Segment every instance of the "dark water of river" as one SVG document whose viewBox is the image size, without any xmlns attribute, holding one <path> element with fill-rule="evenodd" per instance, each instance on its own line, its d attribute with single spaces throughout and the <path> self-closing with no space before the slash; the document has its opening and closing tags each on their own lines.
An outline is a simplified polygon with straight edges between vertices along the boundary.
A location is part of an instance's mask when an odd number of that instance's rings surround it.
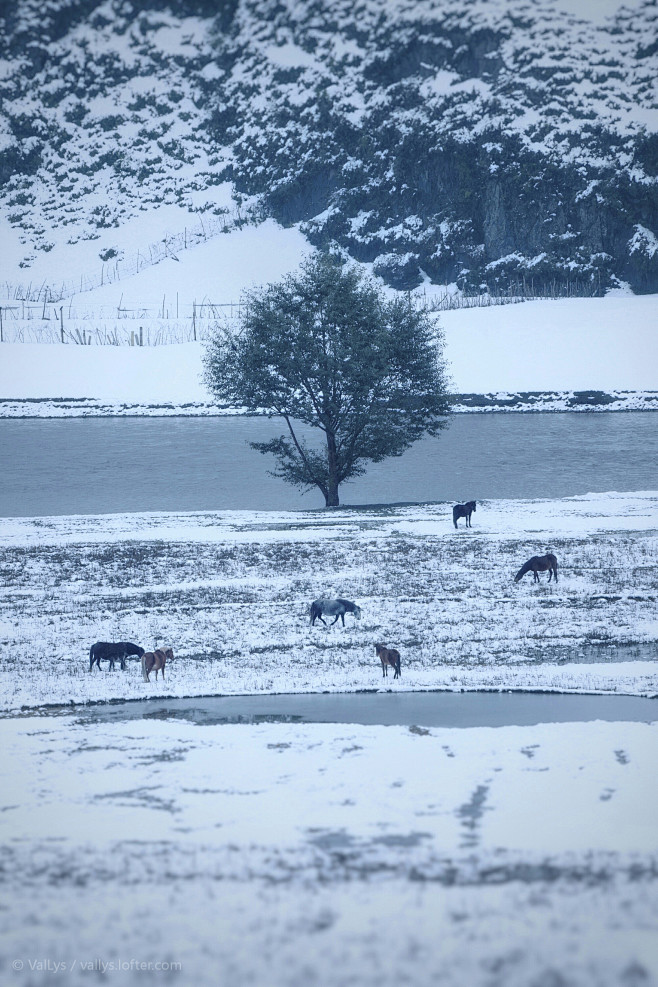
<svg viewBox="0 0 658 987">
<path fill-rule="evenodd" d="M 658 719 L 658 700 L 632 696 L 473 692 L 461 693 L 433 692 L 353 694 L 272 695 L 160 700 L 98 705 L 82 710 L 69 710 L 70 714 L 83 720 L 123 721 L 134 719 L 180 719 L 200 725 L 238 723 L 281 722 L 316 722 L 420 726 L 425 727 L 494 727 L 555 722 L 578 722 L 595 720 L 652 722 Z"/>
<path fill-rule="evenodd" d="M 303 494 L 267 474 L 274 464 L 272 458 L 253 451 L 248 444 L 282 434 L 281 422 L 259 418 L 179 418 L 0 420 L 0 516 L 112 513 L 150 510 L 267 509 L 314 509 L 325 505 L 317 490 Z M 561 497 L 599 491 L 656 489 L 658 485 L 658 417 L 652 413 L 600 413 L 456 415 L 440 438 L 421 440 L 402 456 L 372 465 L 364 476 L 341 487 L 341 503 L 354 505 L 479 499 Z"/>
</svg>

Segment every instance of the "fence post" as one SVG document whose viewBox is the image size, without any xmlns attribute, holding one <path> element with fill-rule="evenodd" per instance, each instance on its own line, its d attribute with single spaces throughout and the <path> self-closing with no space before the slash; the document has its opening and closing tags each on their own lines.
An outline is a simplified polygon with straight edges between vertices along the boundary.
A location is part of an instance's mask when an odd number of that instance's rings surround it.
<svg viewBox="0 0 658 987">
<path fill-rule="evenodd" d="M 196 334 L 196 303 L 194 300 L 193 305 L 193 313 L 192 317 L 193 325 L 193 338 L 195 342 L 197 337 Z"/>
<path fill-rule="evenodd" d="M 134 332 L 135 331 L 131 330 L 130 341 L 130 346 L 134 346 Z"/>
<path fill-rule="evenodd" d="M 0 342 L 3 342 L 3 329 L 2 310 L 2 306 L 0 306 Z"/>
<path fill-rule="evenodd" d="M 139 347 L 143 346 L 143 328 L 141 325 L 139 328 Z"/>
<path fill-rule="evenodd" d="M 63 315 L 63 306 L 60 306 L 60 318 L 61 338 L 61 342 L 64 343 L 64 338 Z"/>
</svg>

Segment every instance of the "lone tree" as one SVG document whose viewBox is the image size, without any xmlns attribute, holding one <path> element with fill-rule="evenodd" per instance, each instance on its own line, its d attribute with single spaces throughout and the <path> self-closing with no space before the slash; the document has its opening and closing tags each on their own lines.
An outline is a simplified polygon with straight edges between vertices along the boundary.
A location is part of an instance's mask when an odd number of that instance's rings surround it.
<svg viewBox="0 0 658 987">
<path fill-rule="evenodd" d="M 254 449 L 275 455 L 278 464 L 272 474 L 302 488 L 319 487 L 329 508 L 339 505 L 339 484 L 365 472 L 365 464 L 400 455 L 423 434 L 436 435 L 446 425 L 449 406 L 439 332 L 427 313 L 417 310 L 408 298 L 387 299 L 354 268 L 345 267 L 330 255 L 320 254 L 304 262 L 299 273 L 249 293 L 237 329 L 226 325 L 215 332 L 204 357 L 206 383 L 220 400 L 284 418 L 289 433 L 267 442 L 251 443 Z M 297 421 L 320 430 L 322 442 L 319 448 L 310 448 L 300 436 Z"/>
</svg>

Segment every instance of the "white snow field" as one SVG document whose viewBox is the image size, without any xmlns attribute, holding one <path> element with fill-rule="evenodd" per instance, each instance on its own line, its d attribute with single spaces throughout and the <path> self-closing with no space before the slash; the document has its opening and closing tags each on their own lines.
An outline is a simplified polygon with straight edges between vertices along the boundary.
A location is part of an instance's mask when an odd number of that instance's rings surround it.
<svg viewBox="0 0 658 987">
<path fill-rule="evenodd" d="M 26 986 L 167 983 L 334 987 L 444 984 L 448 987 L 637 987 L 658 982 L 657 723 L 597 721 L 463 729 L 283 723 L 195 725 L 155 704 L 134 703 L 144 714 L 127 720 L 109 700 L 278 692 L 345 692 L 383 688 L 373 644 L 381 639 L 402 652 L 402 680 L 384 682 L 383 700 L 402 690 L 510 689 L 656 696 L 658 492 L 596 494 L 550 501 L 495 501 L 479 503 L 472 530 L 453 528 L 449 504 L 335 511 L 166 513 L 1 519 L 1 592 L 0 839 L 5 908 L 0 911 L 0 964 L 5 982 Z M 164 681 L 144 683 L 135 660 L 123 671 L 88 672 L 88 647 L 94 640 L 134 640 L 147 647 L 171 643 L 176 654 Z M 363 619 L 332 627 L 308 627 L 308 604 L 320 595 L 346 595 L 363 606 Z M 559 583 L 512 581 L 523 560 L 550 549 L 559 557 Z"/>
<path fill-rule="evenodd" d="M 445 336 L 445 351 L 453 393 L 482 393 L 504 395 L 530 391 L 545 392 L 541 407 L 550 410 L 565 410 L 568 397 L 576 390 L 601 390 L 612 393 L 619 403 L 603 405 L 601 410 L 658 408 L 658 295 L 525 302 L 521 304 L 448 311 L 437 316 Z M 156 346 L 86 346 L 39 343 L 3 343 L 0 352 L 0 417 L 63 417 L 105 414 L 117 415 L 210 414 L 226 413 L 227 409 L 219 409 L 203 382 L 202 341 Z M 527 402 L 520 400 L 516 410 L 527 409 Z"/>
<path fill-rule="evenodd" d="M 344 692 L 380 687 L 381 672 L 373 650 L 377 642 L 397 647 L 403 655 L 403 675 L 395 689 L 540 689 L 657 695 L 656 615 L 658 494 L 592 494 L 557 501 L 481 501 L 471 529 L 453 529 L 450 504 L 333 511 L 160 513 L 0 520 L 4 588 L 0 627 L 3 651 L 0 673 L 3 709 L 161 695 L 179 696 L 329 691 Z M 126 672 L 88 671 L 89 646 L 97 640 L 133 641 L 148 649 L 169 644 L 176 655 L 165 683 L 144 684 L 135 659 Z M 323 596 L 353 599 L 363 608 L 362 620 L 347 616 L 346 626 L 309 627 L 309 602 Z M 559 583 L 512 579 L 527 558 L 551 550 L 558 557 Z"/>
<path fill-rule="evenodd" d="M 653 779 L 658 737 L 658 724 L 602 722 L 456 730 L 328 724 L 195 725 L 174 720 L 83 721 L 68 715 L 1 719 L 3 867 L 7 907 L 0 914 L 6 984 L 144 983 L 157 982 L 208 985 L 438 985 L 502 987 L 652 984 L 658 976 L 658 901 L 656 893 L 658 806 Z"/>
</svg>

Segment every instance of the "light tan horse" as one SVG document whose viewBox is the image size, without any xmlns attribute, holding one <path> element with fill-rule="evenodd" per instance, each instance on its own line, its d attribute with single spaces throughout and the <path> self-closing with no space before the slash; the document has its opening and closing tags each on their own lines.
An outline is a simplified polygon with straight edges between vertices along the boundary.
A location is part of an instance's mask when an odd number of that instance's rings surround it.
<svg viewBox="0 0 658 987">
<path fill-rule="evenodd" d="M 165 675 L 165 664 L 167 660 L 172 661 L 174 656 L 171 647 L 157 649 L 153 652 L 147 652 L 143 654 L 141 659 L 143 679 L 146 683 L 150 681 L 149 676 L 150 672 L 155 669 L 156 679 L 157 680 L 158 671 L 162 670 L 162 678 L 164 681 Z"/>
<path fill-rule="evenodd" d="M 382 645 L 377 644 L 375 647 L 376 652 L 381 661 L 383 676 L 387 678 L 388 667 L 389 665 L 395 669 L 394 679 L 402 676 L 400 666 L 401 662 L 400 653 L 395 649 L 389 649 Z"/>
</svg>

